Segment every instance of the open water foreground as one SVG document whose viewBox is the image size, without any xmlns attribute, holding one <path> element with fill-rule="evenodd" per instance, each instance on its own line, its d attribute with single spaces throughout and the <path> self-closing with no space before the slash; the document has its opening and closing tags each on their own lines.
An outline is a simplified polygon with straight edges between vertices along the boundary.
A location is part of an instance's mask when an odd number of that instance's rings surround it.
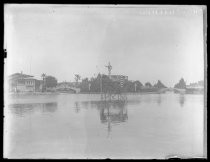
<svg viewBox="0 0 210 162">
<path fill-rule="evenodd" d="M 100 100 L 100 95 L 96 94 L 64 94 L 28 96 L 18 96 L 9 98 L 8 103 L 4 109 L 5 114 L 4 123 L 4 157 L 11 158 L 80 158 L 140 158 L 153 159 L 166 158 L 176 156 L 183 158 L 196 157 L 203 157 L 203 147 L 204 143 L 203 139 L 204 131 L 204 95 L 200 94 L 187 94 L 185 95 L 170 93 L 164 94 L 129 94 L 127 102 L 105 102 Z"/>
</svg>

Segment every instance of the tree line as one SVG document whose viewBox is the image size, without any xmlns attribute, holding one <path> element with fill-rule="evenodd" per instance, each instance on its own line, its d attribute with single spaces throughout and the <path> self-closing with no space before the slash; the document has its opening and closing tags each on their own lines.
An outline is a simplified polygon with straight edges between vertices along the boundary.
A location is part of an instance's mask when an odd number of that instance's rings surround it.
<svg viewBox="0 0 210 162">
<path fill-rule="evenodd" d="M 94 92 L 98 93 L 102 91 L 103 92 L 107 93 L 112 92 L 112 93 L 125 92 L 133 92 L 150 91 L 155 91 L 162 88 L 166 88 L 166 87 L 159 79 L 158 82 L 155 84 L 153 85 L 147 81 L 144 86 L 140 81 L 134 81 L 124 80 L 123 85 L 123 87 L 121 87 L 120 82 L 114 81 L 111 80 L 107 75 L 99 74 L 98 75 L 98 76 L 94 78 L 92 77 L 91 79 L 85 78 L 81 80 L 80 84 L 78 84 L 78 88 L 80 88 L 80 91 L 83 92 Z"/>
<path fill-rule="evenodd" d="M 167 88 L 159 79 L 156 84 L 152 85 L 150 82 L 146 82 L 144 85 L 138 80 L 134 81 L 124 80 L 123 85 L 123 87 L 121 87 L 120 83 L 115 81 L 113 81 L 106 75 L 102 74 L 98 74 L 97 77 L 93 77 L 89 79 L 88 78 L 84 78 L 81 80 L 81 76 L 79 74 L 75 74 L 76 87 L 81 89 L 80 90 L 80 91 L 86 93 L 90 92 L 95 93 L 100 93 L 101 91 L 106 93 L 113 92 L 111 93 L 126 92 L 153 92 L 158 90 L 162 88 Z M 58 82 L 56 78 L 55 77 L 44 74 L 42 74 L 42 78 L 43 82 L 42 90 L 45 91 L 47 87 L 48 88 L 52 88 L 57 86 Z M 186 88 L 186 83 L 182 77 L 179 82 L 175 84 L 174 88 L 182 88 L 180 89 Z M 79 81 L 80 79 L 81 81 L 80 83 Z"/>
</svg>

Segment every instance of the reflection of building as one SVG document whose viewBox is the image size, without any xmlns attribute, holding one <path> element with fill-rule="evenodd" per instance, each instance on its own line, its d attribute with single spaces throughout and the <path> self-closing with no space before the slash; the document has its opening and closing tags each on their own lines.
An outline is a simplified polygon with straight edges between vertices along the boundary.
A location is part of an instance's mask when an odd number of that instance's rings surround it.
<svg viewBox="0 0 210 162">
<path fill-rule="evenodd" d="M 11 104 L 10 103 L 9 108 L 12 112 L 13 113 L 17 115 L 18 116 L 23 116 L 27 114 L 31 114 L 36 111 L 40 111 L 41 109 L 41 112 L 46 113 L 52 113 L 56 111 L 57 109 L 57 102 L 51 102 L 47 103 L 33 103 L 17 104 Z"/>
<path fill-rule="evenodd" d="M 22 72 L 20 73 L 16 73 L 9 76 L 9 91 L 12 92 L 30 92 L 41 91 L 41 88 L 42 80 L 38 80 L 33 77 L 34 76 L 23 74 Z"/>
</svg>

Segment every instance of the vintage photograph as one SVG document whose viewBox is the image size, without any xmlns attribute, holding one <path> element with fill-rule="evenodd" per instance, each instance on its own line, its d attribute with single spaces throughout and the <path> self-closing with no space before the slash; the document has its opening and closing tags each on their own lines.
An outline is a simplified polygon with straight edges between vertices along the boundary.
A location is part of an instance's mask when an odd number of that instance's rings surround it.
<svg viewBox="0 0 210 162">
<path fill-rule="evenodd" d="M 45 4 L 4 4 L 4 48 L 7 52 L 7 56 L 4 60 L 4 149 L 4 158 L 14 159 L 132 159 L 207 158 L 206 152 L 207 148 L 206 113 L 207 94 L 206 89 L 207 84 L 206 77 L 207 70 L 206 59 L 206 45 L 207 7 L 200 5 L 67 5 Z"/>
</svg>

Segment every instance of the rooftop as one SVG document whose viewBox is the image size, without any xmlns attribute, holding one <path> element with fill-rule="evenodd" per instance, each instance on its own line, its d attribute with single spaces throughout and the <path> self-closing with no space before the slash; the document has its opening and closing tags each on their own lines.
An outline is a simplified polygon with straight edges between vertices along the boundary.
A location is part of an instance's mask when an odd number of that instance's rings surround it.
<svg viewBox="0 0 210 162">
<path fill-rule="evenodd" d="M 13 79 L 24 78 L 29 78 L 34 77 L 34 76 L 21 73 L 15 73 L 11 75 L 10 74 L 9 79 Z"/>
</svg>

